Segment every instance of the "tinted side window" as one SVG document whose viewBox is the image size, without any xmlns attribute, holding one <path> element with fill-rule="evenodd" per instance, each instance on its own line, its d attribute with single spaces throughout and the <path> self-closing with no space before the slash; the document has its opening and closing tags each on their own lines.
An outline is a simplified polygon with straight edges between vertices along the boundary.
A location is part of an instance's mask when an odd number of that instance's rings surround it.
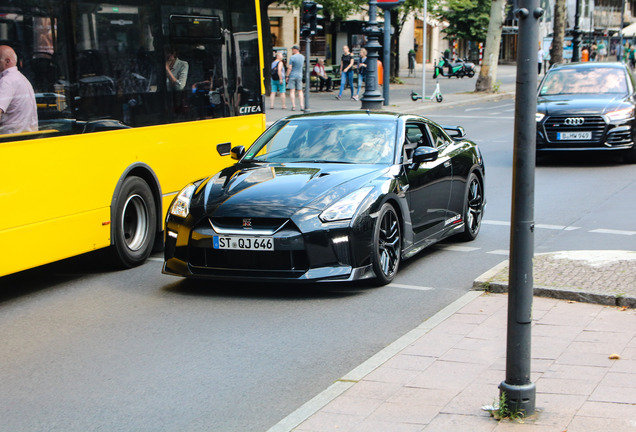
<svg viewBox="0 0 636 432">
<path fill-rule="evenodd" d="M 450 139 L 444 131 L 440 128 L 432 124 L 428 124 L 428 128 L 430 132 L 431 141 L 431 145 L 436 148 L 443 147 L 446 143 L 450 141 Z"/>
</svg>

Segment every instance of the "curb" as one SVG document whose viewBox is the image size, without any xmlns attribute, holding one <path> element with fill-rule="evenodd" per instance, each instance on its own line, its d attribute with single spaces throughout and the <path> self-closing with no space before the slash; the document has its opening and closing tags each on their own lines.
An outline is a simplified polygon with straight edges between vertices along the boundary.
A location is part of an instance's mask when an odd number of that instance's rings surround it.
<svg viewBox="0 0 636 432">
<path fill-rule="evenodd" d="M 608 306 L 636 308 L 636 297 L 581 291 L 575 291 L 570 289 L 541 286 L 538 285 L 533 287 L 533 296 L 545 297 L 578 302 L 598 304 Z M 509 286 L 507 281 L 495 281 L 493 280 L 501 271 L 509 266 L 509 260 L 506 260 L 479 276 L 473 283 L 472 290 L 496 293 L 507 293 Z"/>
</svg>

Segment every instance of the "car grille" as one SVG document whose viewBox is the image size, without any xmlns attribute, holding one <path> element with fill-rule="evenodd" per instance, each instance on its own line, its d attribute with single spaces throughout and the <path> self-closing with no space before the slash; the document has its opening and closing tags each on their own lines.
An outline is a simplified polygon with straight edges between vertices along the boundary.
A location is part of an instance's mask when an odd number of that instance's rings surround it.
<svg viewBox="0 0 636 432">
<path fill-rule="evenodd" d="M 570 145 L 576 143 L 573 141 L 562 141 L 557 139 L 557 133 L 562 132 L 592 132 L 592 139 L 586 142 L 602 142 L 606 126 L 607 125 L 602 116 L 575 116 L 578 118 L 584 118 L 584 124 L 572 126 L 566 124 L 566 119 L 574 117 L 574 115 L 570 115 L 568 116 L 550 116 L 544 123 L 545 130 L 547 135 L 548 141 L 553 142 L 566 142 Z"/>
<path fill-rule="evenodd" d="M 189 260 L 191 266 L 210 269 L 235 270 L 283 271 L 299 271 L 303 272 L 309 269 L 308 259 L 304 250 L 270 251 L 265 252 L 261 251 L 216 250 L 211 248 L 191 247 Z"/>
<path fill-rule="evenodd" d="M 621 130 L 614 132 L 610 131 L 607 139 L 607 143 L 611 146 L 615 146 L 631 144 L 632 140 L 632 136 L 630 128 L 625 130 Z"/>
</svg>

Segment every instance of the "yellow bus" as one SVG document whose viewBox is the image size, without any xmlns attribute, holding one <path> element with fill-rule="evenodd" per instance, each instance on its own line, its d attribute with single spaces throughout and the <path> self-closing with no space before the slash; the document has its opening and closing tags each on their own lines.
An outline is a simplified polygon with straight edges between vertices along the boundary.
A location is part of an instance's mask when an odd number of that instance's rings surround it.
<svg viewBox="0 0 636 432">
<path fill-rule="evenodd" d="M 0 277 L 109 246 L 124 268 L 143 263 L 161 239 L 166 208 L 185 183 L 231 164 L 230 147 L 250 144 L 264 129 L 261 28 L 258 0 L 114 0 L 105 4 L 92 0 L 0 0 L 0 45 L 8 45 L 17 53 L 19 71 L 28 78 L 34 90 L 38 116 L 38 132 L 3 134 L 0 119 Z"/>
</svg>

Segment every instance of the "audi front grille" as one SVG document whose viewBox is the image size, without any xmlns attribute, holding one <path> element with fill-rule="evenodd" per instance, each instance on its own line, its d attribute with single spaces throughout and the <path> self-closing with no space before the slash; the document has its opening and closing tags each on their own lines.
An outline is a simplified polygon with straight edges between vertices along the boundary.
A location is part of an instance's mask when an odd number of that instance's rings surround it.
<svg viewBox="0 0 636 432">
<path fill-rule="evenodd" d="M 563 143 L 557 139 L 557 134 L 565 132 L 591 132 L 592 139 L 585 141 L 588 142 L 600 143 L 603 139 L 607 125 L 603 117 L 599 116 L 582 116 L 571 115 L 567 116 L 549 116 L 544 122 L 544 127 L 548 141 L 554 143 L 558 142 Z M 568 144 L 574 144 L 571 140 Z"/>
</svg>

